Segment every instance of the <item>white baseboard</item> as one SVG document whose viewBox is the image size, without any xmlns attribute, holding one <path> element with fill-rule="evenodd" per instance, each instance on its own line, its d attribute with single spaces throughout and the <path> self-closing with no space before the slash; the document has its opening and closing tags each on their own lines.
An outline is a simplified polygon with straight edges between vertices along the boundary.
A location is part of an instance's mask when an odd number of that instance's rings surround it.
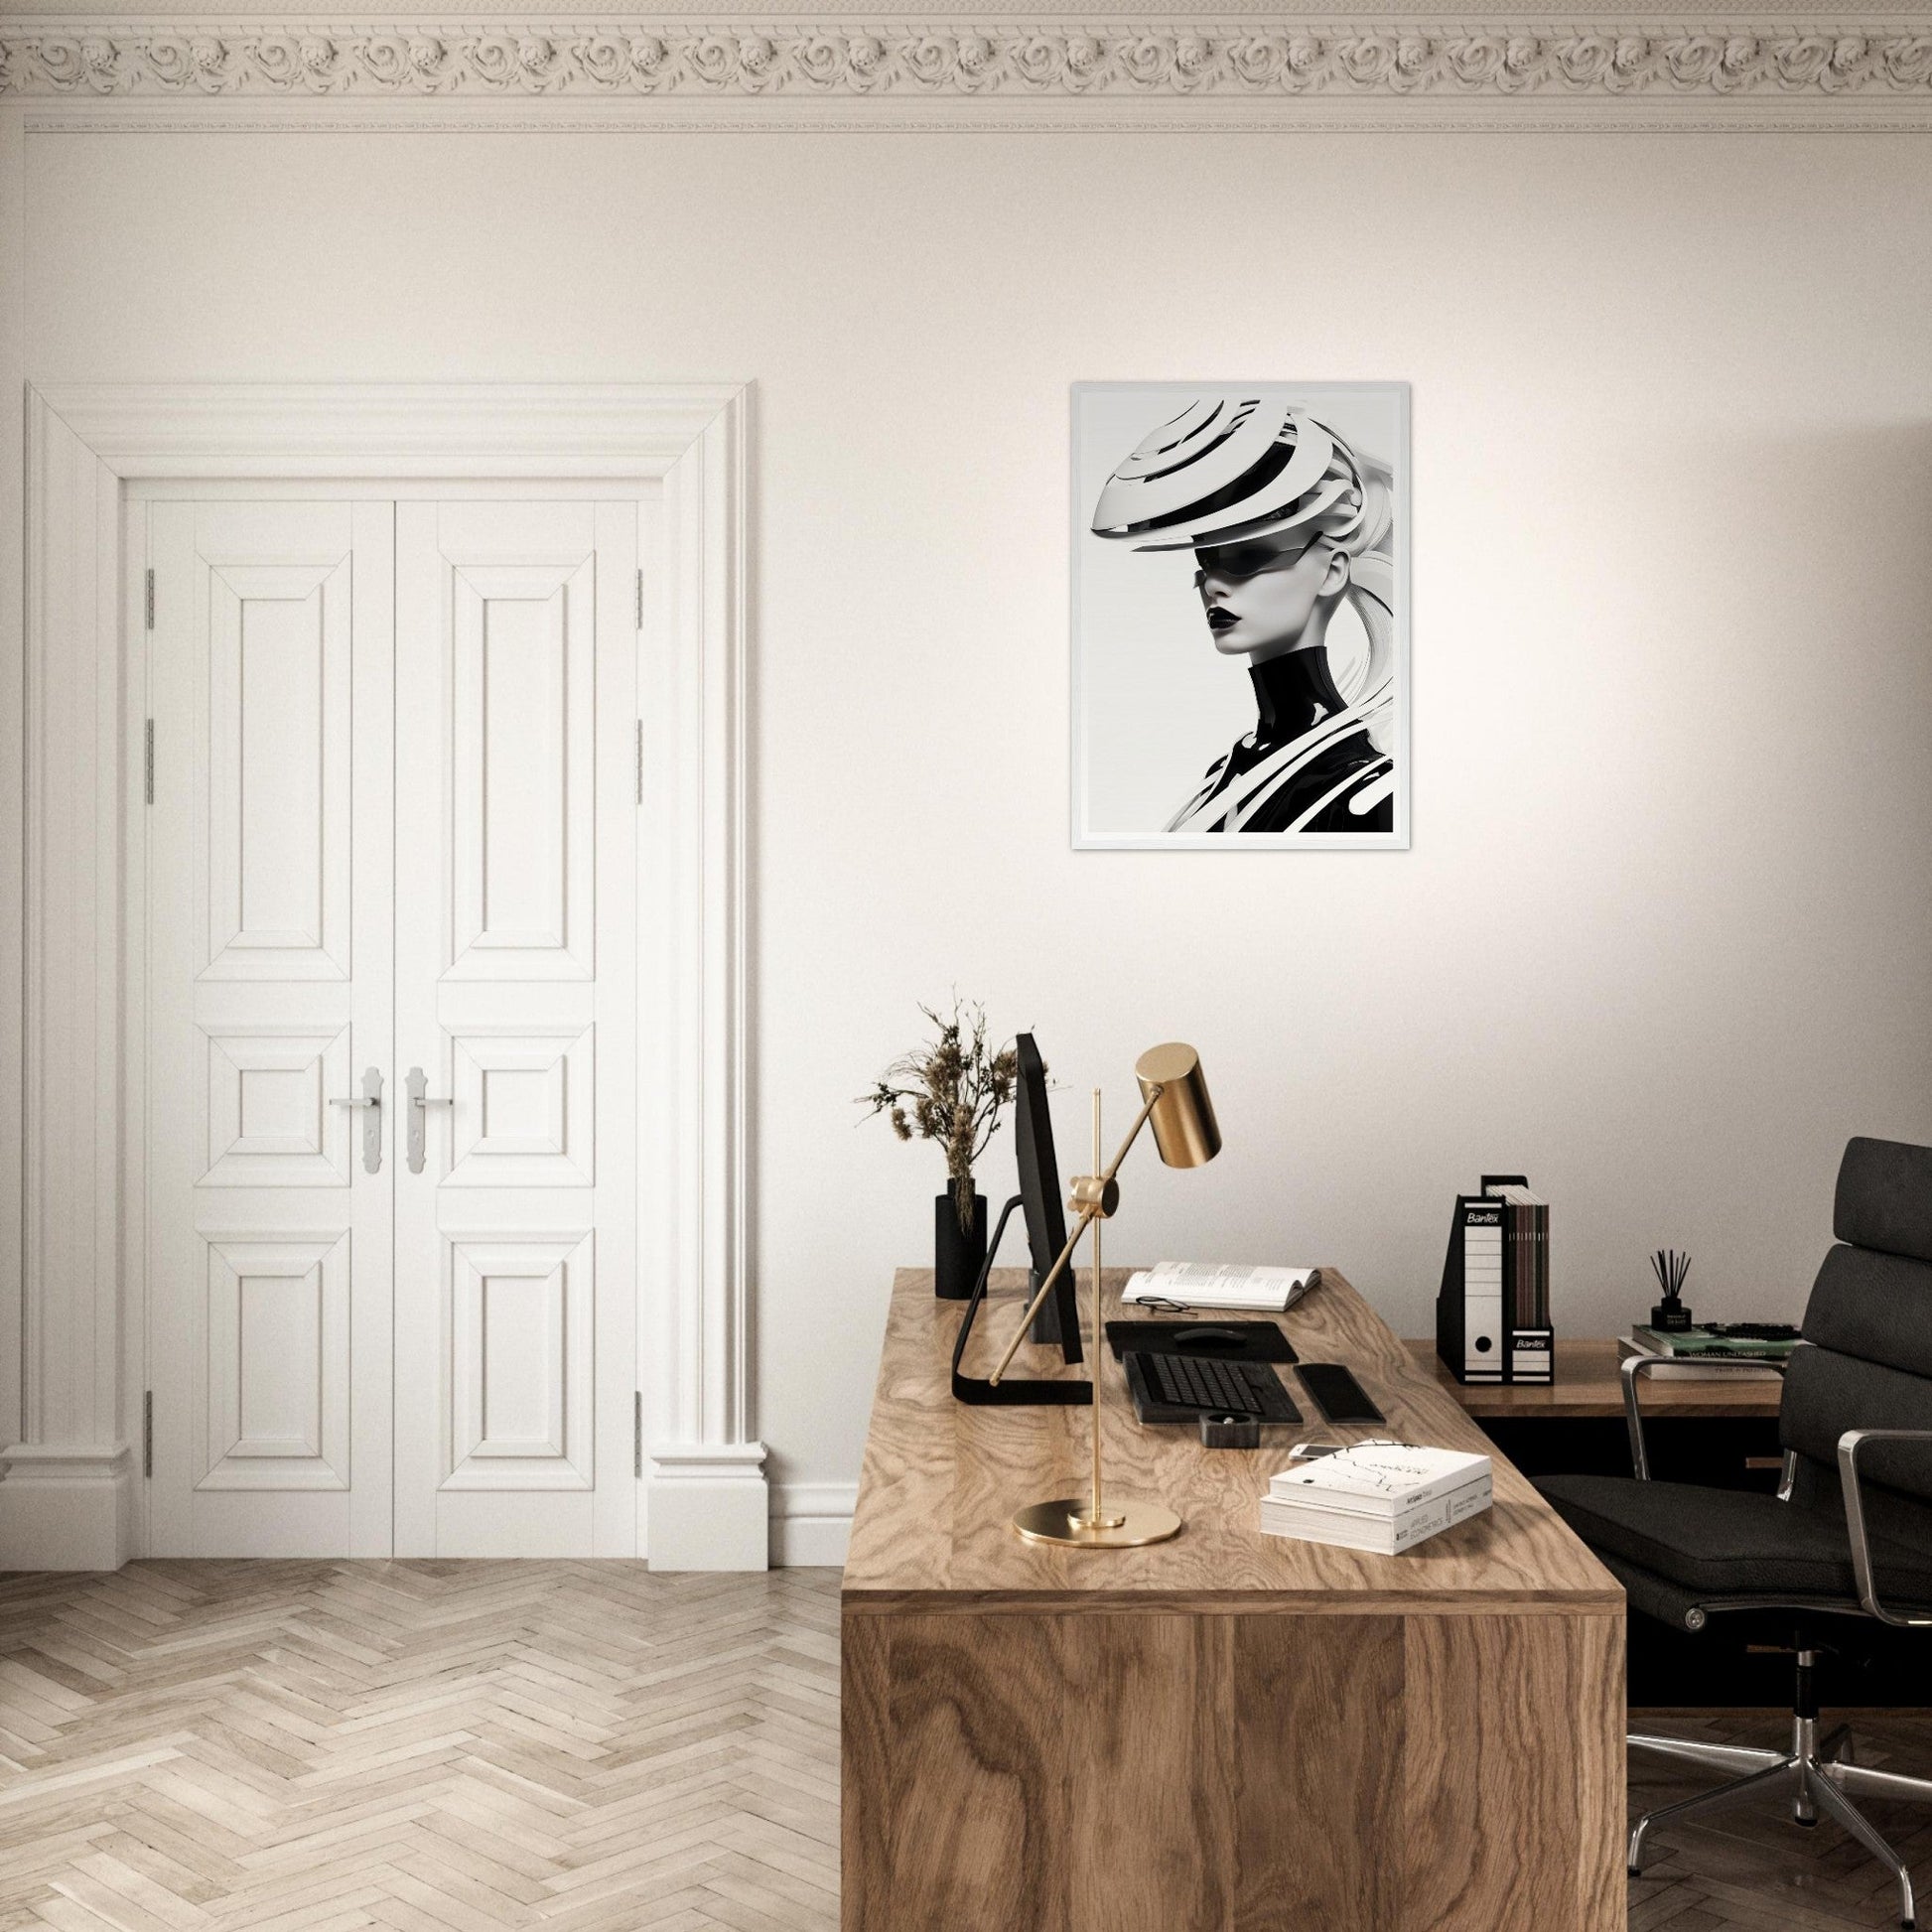
<svg viewBox="0 0 1932 1932">
<path fill-rule="evenodd" d="M 858 1492 L 856 1482 L 767 1484 L 762 1472 L 763 1448 L 751 1444 L 722 1449 L 667 1448 L 654 1451 L 649 1501 L 649 1561 L 656 1570 L 759 1570 L 768 1567 L 842 1567 Z M 123 1445 L 103 1449 L 19 1446 L 0 1453 L 0 1571 L 85 1571 L 118 1569 L 132 1554 L 134 1475 L 132 1452 Z"/>
<path fill-rule="evenodd" d="M 771 1563 L 779 1567 L 842 1567 L 846 1558 L 857 1493 L 857 1483 L 793 1483 L 774 1486 L 770 1527 Z"/>
<path fill-rule="evenodd" d="M 769 1490 L 762 1468 L 765 1451 L 760 1443 L 722 1446 L 664 1445 L 653 1447 L 647 1499 L 648 1561 L 654 1571 L 762 1571 L 769 1566 Z"/>
<path fill-rule="evenodd" d="M 131 1556 L 134 1509 L 134 1472 L 132 1451 L 124 1444 L 105 1446 L 17 1445 L 0 1452 L 0 1571 L 113 1571 Z"/>
</svg>

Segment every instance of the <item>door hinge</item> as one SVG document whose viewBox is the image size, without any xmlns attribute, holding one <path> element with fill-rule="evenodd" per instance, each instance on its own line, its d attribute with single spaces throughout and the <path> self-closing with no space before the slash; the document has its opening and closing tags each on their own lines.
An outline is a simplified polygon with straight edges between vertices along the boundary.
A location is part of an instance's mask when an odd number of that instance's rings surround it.
<svg viewBox="0 0 1932 1932">
<path fill-rule="evenodd" d="M 640 805 L 644 802 L 644 725 L 642 719 L 635 722 L 635 802 Z"/>
<path fill-rule="evenodd" d="M 151 631 L 155 626 L 156 595 L 156 574 L 154 568 L 148 568 L 145 573 L 145 628 Z"/>
<path fill-rule="evenodd" d="M 644 626 L 644 572 L 640 567 L 635 574 L 635 627 L 640 633 Z"/>
<path fill-rule="evenodd" d="M 151 1390 L 144 1393 L 143 1440 L 143 1475 L 152 1478 L 154 1458 L 154 1398 Z"/>
<path fill-rule="evenodd" d="M 155 800 L 155 723 L 151 718 L 145 721 L 144 748 L 144 780 L 145 802 L 151 806 Z"/>
<path fill-rule="evenodd" d="M 641 1392 L 633 1392 L 633 1476 L 641 1480 L 643 1473 L 643 1432 Z"/>
</svg>

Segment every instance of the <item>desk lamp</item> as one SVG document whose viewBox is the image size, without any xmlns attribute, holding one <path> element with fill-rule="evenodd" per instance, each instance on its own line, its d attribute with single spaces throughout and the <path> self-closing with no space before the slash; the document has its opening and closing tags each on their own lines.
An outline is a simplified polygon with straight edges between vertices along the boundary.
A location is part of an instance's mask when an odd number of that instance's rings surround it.
<svg viewBox="0 0 1932 1932">
<path fill-rule="evenodd" d="M 1045 1276 L 990 1381 L 999 1384 L 1038 1311 L 1071 1258 L 1083 1234 L 1092 1229 L 1090 1260 L 1093 1313 L 1092 1476 L 1088 1497 L 1058 1498 L 1029 1505 L 1013 1517 L 1013 1528 L 1028 1541 L 1085 1548 L 1132 1548 L 1172 1539 L 1182 1527 L 1179 1517 L 1162 1504 L 1136 1500 L 1109 1502 L 1103 1499 L 1101 1378 L 1106 1353 L 1101 1315 L 1101 1222 L 1116 1212 L 1119 1196 L 1117 1173 L 1144 1126 L 1152 1124 L 1159 1155 L 1170 1167 L 1193 1169 L 1213 1159 L 1223 1145 L 1196 1051 L 1189 1045 L 1173 1041 L 1147 1049 L 1135 1065 L 1144 1105 L 1110 1164 L 1099 1173 L 1074 1178 L 1067 1207 L 1078 1217 L 1062 1250 Z M 1093 1160 L 1101 1168 L 1101 1093 L 1093 1093 Z"/>
</svg>

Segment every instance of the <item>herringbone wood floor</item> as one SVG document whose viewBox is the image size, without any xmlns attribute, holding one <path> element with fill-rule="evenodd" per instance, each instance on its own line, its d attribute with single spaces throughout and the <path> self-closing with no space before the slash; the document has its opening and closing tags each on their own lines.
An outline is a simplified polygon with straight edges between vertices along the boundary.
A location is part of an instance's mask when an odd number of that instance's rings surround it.
<svg viewBox="0 0 1932 1932">
<path fill-rule="evenodd" d="M 639 1564 L 513 1563 L 142 1563 L 107 1578 L 21 1577 L 0 1581 L 0 1931 L 348 1932 L 493 1932 L 498 1929 L 788 1932 L 837 1924 L 837 1572 L 654 1578 Z"/>
<path fill-rule="evenodd" d="M 653 1577 L 635 1564 L 528 1563 L 142 1563 L 111 1577 L 0 1579 L 0 1932 L 494 1932 L 501 1926 L 564 1932 L 829 1932 L 837 1923 L 837 1573 L 823 1570 L 727 1577 Z M 1889 1923 L 1893 1890 L 1833 1825 L 1800 1832 L 1763 1807 L 1658 1837 L 1649 1873 L 1631 1885 L 1631 1932 L 1835 1932 Z M 1859 1724 L 1863 1762 L 1932 1768 L 1932 1713 L 1872 1714 Z M 1653 1715 L 1647 1726 L 1774 1743 L 1786 1725 L 1774 1713 Z M 1932 1896 L 1932 1810 L 1871 1804 L 1873 1821 L 1911 1855 Z M 1630 1766 L 1634 1808 L 1689 1794 L 1701 1781 L 1639 1753 Z"/>
</svg>

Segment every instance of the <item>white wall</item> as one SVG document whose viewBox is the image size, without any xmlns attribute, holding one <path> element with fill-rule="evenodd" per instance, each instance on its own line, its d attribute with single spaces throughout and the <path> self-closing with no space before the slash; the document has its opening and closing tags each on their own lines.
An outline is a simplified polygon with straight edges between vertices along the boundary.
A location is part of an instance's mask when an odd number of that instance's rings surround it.
<svg viewBox="0 0 1932 1932">
<path fill-rule="evenodd" d="M 985 999 L 1001 1027 L 1034 1026 L 1060 1077 L 1067 1170 L 1096 1079 L 1123 1120 L 1137 1051 L 1172 1035 L 1200 1045 L 1228 1139 L 1224 1159 L 1199 1174 L 1136 1169 L 1109 1252 L 1333 1263 L 1405 1332 L 1426 1332 L 1451 1196 L 1483 1168 L 1522 1168 L 1555 1201 L 1560 1329 L 1607 1334 L 1649 1302 L 1644 1252 L 1667 1241 L 1695 1252 L 1694 1303 L 1707 1313 L 1794 1313 L 1827 1239 L 1835 1156 L 1853 1131 L 1932 1140 L 1932 146 L 1913 134 L 187 134 L 32 132 L 27 138 L 27 373 L 34 379 L 758 379 L 756 724 L 759 1425 L 783 1483 L 838 1486 L 856 1475 L 891 1266 L 927 1254 L 937 1155 L 901 1147 L 849 1103 L 952 986 Z M 1414 384 L 1414 850 L 1402 855 L 1074 855 L 1067 847 L 1065 461 L 1073 378 L 1406 378 Z M 1003 1136 L 988 1177 L 1003 1192 L 1012 1165 Z"/>
</svg>

